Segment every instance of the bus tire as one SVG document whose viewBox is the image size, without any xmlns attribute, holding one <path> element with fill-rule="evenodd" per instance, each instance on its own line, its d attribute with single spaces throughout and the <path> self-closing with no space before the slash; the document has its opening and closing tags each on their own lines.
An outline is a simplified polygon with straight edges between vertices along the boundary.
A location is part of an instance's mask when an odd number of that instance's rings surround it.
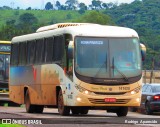
<svg viewBox="0 0 160 127">
<path fill-rule="evenodd" d="M 42 105 L 36 105 L 35 108 L 35 112 L 38 113 L 43 113 L 44 106 Z"/>
<path fill-rule="evenodd" d="M 62 91 L 63 90 L 60 90 L 58 96 L 58 111 L 60 115 L 65 116 L 69 115 L 70 111 L 70 108 L 68 106 L 64 106 L 63 96 Z"/>
<path fill-rule="evenodd" d="M 30 101 L 29 89 L 28 91 L 27 89 L 25 96 L 25 104 L 26 112 L 29 113 L 33 113 L 35 110 L 35 105 L 32 105 Z"/>
<path fill-rule="evenodd" d="M 126 116 L 128 112 L 128 107 L 119 107 L 116 113 L 118 117 Z"/>
<path fill-rule="evenodd" d="M 78 115 L 80 112 L 79 108 L 75 107 L 73 107 L 72 106 L 71 111 L 73 115 Z"/>
<path fill-rule="evenodd" d="M 81 109 L 80 114 L 84 115 L 88 114 L 88 111 L 90 110 L 86 109 Z"/>
</svg>

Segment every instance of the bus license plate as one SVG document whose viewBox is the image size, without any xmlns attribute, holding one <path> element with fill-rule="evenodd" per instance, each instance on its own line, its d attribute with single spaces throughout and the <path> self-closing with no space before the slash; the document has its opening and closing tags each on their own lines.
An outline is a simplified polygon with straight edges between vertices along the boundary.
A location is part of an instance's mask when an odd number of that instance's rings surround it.
<svg viewBox="0 0 160 127">
<path fill-rule="evenodd" d="M 105 98 L 105 102 L 116 102 L 116 98 Z"/>
</svg>

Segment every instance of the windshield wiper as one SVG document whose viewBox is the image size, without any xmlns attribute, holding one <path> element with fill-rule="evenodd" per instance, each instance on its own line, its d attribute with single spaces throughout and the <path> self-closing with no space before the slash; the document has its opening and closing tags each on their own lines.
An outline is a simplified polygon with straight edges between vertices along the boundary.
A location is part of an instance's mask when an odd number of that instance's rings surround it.
<svg viewBox="0 0 160 127">
<path fill-rule="evenodd" d="M 113 77 L 114 75 L 114 69 L 118 70 L 116 71 L 118 72 L 122 75 L 125 80 L 128 81 L 128 79 L 124 73 L 123 73 L 115 66 L 114 61 L 114 56 L 112 59 L 112 66 L 111 66 L 113 70 Z"/>
<path fill-rule="evenodd" d="M 98 70 L 95 75 L 94 78 L 96 78 L 99 73 L 104 65 L 106 64 L 106 72 L 107 70 L 107 61 L 105 61 Z"/>
<path fill-rule="evenodd" d="M 104 65 L 106 65 L 106 73 L 107 71 L 107 53 L 106 56 L 106 61 L 104 61 L 104 62 L 100 67 L 96 73 L 94 77 L 95 79 L 99 73 Z"/>
</svg>

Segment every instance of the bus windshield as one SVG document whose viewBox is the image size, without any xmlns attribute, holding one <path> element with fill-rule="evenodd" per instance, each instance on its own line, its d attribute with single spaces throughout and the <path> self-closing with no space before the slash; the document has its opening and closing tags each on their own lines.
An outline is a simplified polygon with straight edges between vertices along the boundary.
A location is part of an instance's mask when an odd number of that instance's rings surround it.
<svg viewBox="0 0 160 127">
<path fill-rule="evenodd" d="M 0 54 L 0 80 L 1 82 L 5 81 L 3 82 L 8 81 L 9 73 L 9 65 L 10 59 L 10 55 L 4 54 Z"/>
<path fill-rule="evenodd" d="M 115 79 L 123 78 L 128 79 L 126 78 L 135 77 L 141 75 L 141 57 L 140 53 L 139 40 L 136 38 L 113 38 L 87 37 L 76 37 L 75 40 L 75 69 L 76 73 L 82 76 L 94 78 L 117 78 Z"/>
</svg>

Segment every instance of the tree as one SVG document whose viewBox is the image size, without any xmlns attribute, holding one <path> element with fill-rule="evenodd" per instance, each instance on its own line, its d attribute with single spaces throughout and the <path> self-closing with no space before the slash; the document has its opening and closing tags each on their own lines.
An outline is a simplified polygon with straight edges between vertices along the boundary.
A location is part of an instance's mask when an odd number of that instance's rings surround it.
<svg viewBox="0 0 160 127">
<path fill-rule="evenodd" d="M 57 0 L 55 5 L 59 11 L 61 9 L 61 5 L 59 1 L 58 2 Z"/>
<path fill-rule="evenodd" d="M 16 25 L 17 29 L 21 30 L 21 33 L 25 34 L 35 32 L 35 31 L 37 28 L 38 19 L 32 14 L 30 13 L 25 13 L 21 15 L 20 15 L 19 19 L 20 23 L 18 25 L 17 23 L 17 27 Z"/>
<path fill-rule="evenodd" d="M 87 6 L 83 3 L 80 3 L 79 6 L 80 10 L 87 10 Z"/>
<path fill-rule="evenodd" d="M 32 25 L 30 24 L 35 24 L 39 21 L 38 20 L 33 14 L 29 13 L 25 13 L 21 15 L 20 14 L 19 21 L 23 24 L 27 24 Z"/>
<path fill-rule="evenodd" d="M 31 9 L 33 8 L 29 7 L 25 10 L 33 10 Z"/>
<path fill-rule="evenodd" d="M 81 3 L 79 4 L 79 8 L 80 8 L 78 12 L 81 14 L 85 13 L 85 10 L 87 10 L 87 6 L 83 3 Z"/>
<path fill-rule="evenodd" d="M 95 10 L 103 8 L 101 6 L 101 1 L 97 0 L 92 0 L 92 6 L 93 6 Z"/>
<path fill-rule="evenodd" d="M 53 10 L 53 4 L 52 6 L 51 2 L 47 2 L 45 6 L 45 9 L 48 10 Z"/>
<path fill-rule="evenodd" d="M 105 9 L 109 8 L 108 7 L 106 3 L 102 3 L 102 7 Z"/>
<path fill-rule="evenodd" d="M 113 25 L 114 23 L 109 16 L 104 14 L 97 11 L 92 11 L 86 14 L 76 21 L 77 22 L 91 23 L 95 23 L 99 24 L 106 25 L 108 24 Z"/>
<path fill-rule="evenodd" d="M 11 10 L 13 9 L 8 6 L 3 6 L 1 10 L 3 9 L 4 10 Z"/>
<path fill-rule="evenodd" d="M 78 0 L 68 0 L 64 3 L 68 5 L 68 10 L 75 10 L 77 5 L 78 5 Z"/>
<path fill-rule="evenodd" d="M 10 25 L 14 26 L 16 21 L 14 20 L 7 20 L 6 23 L 6 25 Z"/>
</svg>

